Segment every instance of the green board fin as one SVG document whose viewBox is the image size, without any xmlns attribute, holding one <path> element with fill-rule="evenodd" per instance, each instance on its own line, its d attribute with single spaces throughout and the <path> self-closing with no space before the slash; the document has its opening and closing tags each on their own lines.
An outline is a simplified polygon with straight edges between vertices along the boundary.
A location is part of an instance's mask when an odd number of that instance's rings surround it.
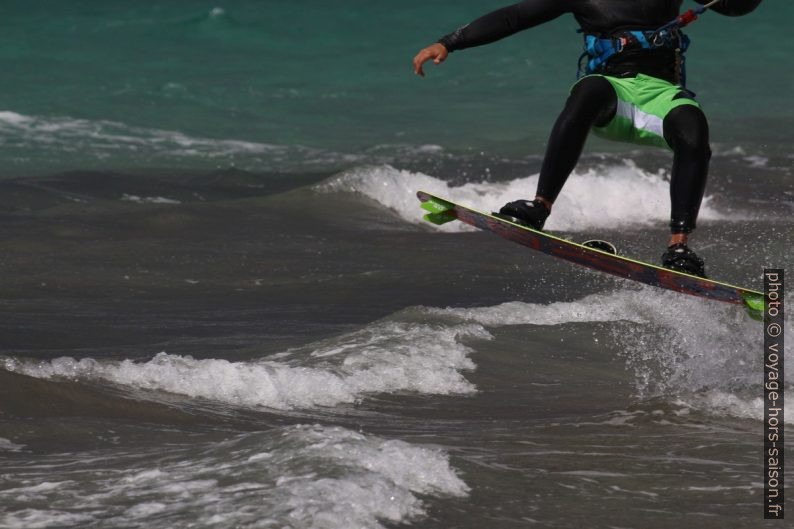
<svg viewBox="0 0 794 529">
<path fill-rule="evenodd" d="M 423 218 L 427 221 L 437 225 L 445 224 L 445 223 L 453 221 L 457 218 L 453 209 L 455 205 L 437 198 L 433 198 L 422 203 L 420 207 L 429 212 Z"/>
<path fill-rule="evenodd" d="M 453 209 L 455 205 L 437 198 L 433 198 L 422 203 L 420 207 L 425 210 L 432 214 L 437 214 L 447 212 Z"/>
<path fill-rule="evenodd" d="M 423 216 L 424 220 L 425 220 L 434 224 L 439 225 L 456 220 L 457 218 L 454 211 L 446 211 L 438 213 L 428 213 Z"/>
<path fill-rule="evenodd" d="M 746 292 L 742 294 L 742 296 L 747 313 L 752 318 L 759 321 L 763 321 L 765 307 L 763 295 Z"/>
</svg>

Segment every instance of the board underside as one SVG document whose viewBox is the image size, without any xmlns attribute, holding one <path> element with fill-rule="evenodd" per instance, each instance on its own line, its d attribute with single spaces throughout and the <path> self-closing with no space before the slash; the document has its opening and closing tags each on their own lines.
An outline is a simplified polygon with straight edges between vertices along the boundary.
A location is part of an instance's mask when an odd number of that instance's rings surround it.
<svg viewBox="0 0 794 529">
<path fill-rule="evenodd" d="M 763 318 L 764 295 L 760 292 L 671 270 L 585 246 L 484 213 L 454 203 L 419 190 L 417 196 L 422 203 L 421 207 L 426 210 L 425 220 L 437 224 L 458 220 L 482 230 L 492 232 L 506 239 L 549 255 L 589 268 L 656 287 L 711 299 L 745 306 L 752 318 L 759 319 Z"/>
</svg>

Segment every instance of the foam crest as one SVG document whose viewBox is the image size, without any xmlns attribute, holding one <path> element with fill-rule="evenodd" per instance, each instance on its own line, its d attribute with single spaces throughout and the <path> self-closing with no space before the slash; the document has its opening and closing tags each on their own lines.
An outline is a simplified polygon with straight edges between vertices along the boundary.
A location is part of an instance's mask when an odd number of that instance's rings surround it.
<svg viewBox="0 0 794 529">
<path fill-rule="evenodd" d="M 669 216 L 669 180 L 661 173 L 648 173 L 627 160 L 622 164 L 575 172 L 569 179 L 563 192 L 554 204 L 554 213 L 546 223 L 548 230 L 579 231 L 596 228 L 603 229 L 636 228 L 666 223 Z M 425 174 L 396 169 L 388 165 L 368 167 L 362 167 L 343 173 L 316 187 L 320 192 L 337 191 L 360 193 L 395 211 L 408 222 L 422 223 L 422 211 L 418 207 L 415 194 L 419 189 L 441 196 L 453 198 L 457 202 L 485 212 L 493 211 L 510 201 L 534 196 L 539 176 L 534 175 L 505 182 L 491 182 L 469 183 L 455 187 L 440 179 Z M 700 215 L 701 220 L 723 220 L 728 217 L 711 206 L 711 197 L 705 196 Z M 445 231 L 464 231 L 473 229 L 461 223 L 448 223 L 438 228 Z"/>
<path fill-rule="evenodd" d="M 465 483 L 451 470 L 446 454 L 442 450 L 413 446 L 400 440 L 385 440 L 368 436 L 338 427 L 300 426 L 295 428 L 288 434 L 304 445 L 303 450 L 319 458 L 332 458 L 341 463 L 347 468 L 353 467 L 366 470 L 387 478 L 398 487 L 422 494 L 434 495 L 438 494 L 465 495 L 469 490 Z"/>
<path fill-rule="evenodd" d="M 24 445 L 14 443 L 8 439 L 0 437 L 0 451 L 4 451 L 15 452 L 21 451 L 24 447 Z"/>
<path fill-rule="evenodd" d="M 607 322 L 628 321 L 645 324 L 649 315 L 641 310 L 642 306 L 637 307 L 636 298 L 627 293 L 616 293 L 611 295 L 596 294 L 570 302 L 556 302 L 548 304 L 534 304 L 519 302 L 509 302 L 490 307 L 464 308 L 424 308 L 427 313 L 439 316 L 447 316 L 488 326 L 517 325 L 531 324 L 536 325 L 557 325 L 578 322 Z"/>
<path fill-rule="evenodd" d="M 116 467 L 94 454 L 84 458 L 77 454 L 52 456 L 36 465 L 28 465 L 13 489 L 0 491 L 0 499 L 7 508 L 0 518 L 0 526 L 13 527 L 87 525 L 100 519 L 103 526 L 126 527 L 151 527 L 169 521 L 169 526 L 186 527 L 201 519 L 209 526 L 323 527 L 329 529 L 356 527 L 383 528 L 382 522 L 403 523 L 417 519 L 426 512 L 418 495 L 441 498 L 466 496 L 470 488 L 457 475 L 444 451 L 361 434 L 339 427 L 296 426 L 259 433 L 248 433 L 229 440 L 202 445 L 170 446 L 168 453 L 148 453 L 145 448 L 129 454 L 116 454 Z M 36 484 L 62 466 L 68 466 L 70 478 L 68 487 L 43 488 Z"/>
<path fill-rule="evenodd" d="M 371 393 L 404 391 L 431 394 L 461 394 L 475 391 L 474 386 L 464 378 L 463 372 L 475 368 L 468 356 L 472 350 L 461 342 L 467 338 L 489 339 L 490 335 L 479 325 L 436 326 L 385 320 L 355 332 L 282 354 L 277 361 L 233 362 L 220 359 L 203 359 L 160 353 L 148 362 L 119 361 L 112 362 L 64 357 L 45 362 L 35 362 L 11 358 L 4 358 L 1 365 L 8 370 L 39 378 L 65 378 L 81 380 L 103 380 L 140 389 L 167 392 L 243 406 L 262 406 L 279 409 L 308 408 L 354 402 Z"/>
</svg>

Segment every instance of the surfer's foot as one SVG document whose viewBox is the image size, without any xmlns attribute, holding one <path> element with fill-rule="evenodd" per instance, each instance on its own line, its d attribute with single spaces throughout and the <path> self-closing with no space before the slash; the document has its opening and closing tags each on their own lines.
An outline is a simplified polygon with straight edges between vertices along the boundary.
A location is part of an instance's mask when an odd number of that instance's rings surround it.
<svg viewBox="0 0 794 529">
<path fill-rule="evenodd" d="M 542 230 L 545 222 L 551 211 L 542 200 L 536 198 L 534 201 L 524 200 L 519 200 L 510 202 L 501 208 L 499 212 L 502 215 L 511 217 L 519 223 L 537 230 Z"/>
<path fill-rule="evenodd" d="M 663 267 L 673 270 L 705 278 L 704 261 L 684 243 L 678 243 L 669 246 L 667 250 L 662 256 L 662 263 Z"/>
</svg>

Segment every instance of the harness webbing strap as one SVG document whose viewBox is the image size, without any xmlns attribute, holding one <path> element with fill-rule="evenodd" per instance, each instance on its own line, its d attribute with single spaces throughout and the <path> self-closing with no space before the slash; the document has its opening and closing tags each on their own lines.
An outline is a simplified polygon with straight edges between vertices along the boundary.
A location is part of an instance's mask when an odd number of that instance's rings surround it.
<svg viewBox="0 0 794 529">
<path fill-rule="evenodd" d="M 684 54 L 690 43 L 690 39 L 679 30 L 693 22 L 710 7 L 721 0 L 713 0 L 707 4 L 702 5 L 684 12 L 668 23 L 655 30 L 647 31 L 626 31 L 607 38 L 585 33 L 584 52 L 579 60 L 579 70 L 576 78 L 598 72 L 614 56 L 628 49 L 673 49 L 676 53 L 679 82 L 684 86 L 686 75 Z"/>
<path fill-rule="evenodd" d="M 657 30 L 645 31 L 626 31 L 605 39 L 595 35 L 585 35 L 585 41 L 584 52 L 580 58 L 580 69 L 578 77 L 597 72 L 614 56 L 627 50 L 642 49 L 646 50 L 657 49 L 673 49 L 683 53 L 689 45 L 689 39 L 681 32 L 676 29 L 666 29 L 661 31 Z"/>
</svg>

